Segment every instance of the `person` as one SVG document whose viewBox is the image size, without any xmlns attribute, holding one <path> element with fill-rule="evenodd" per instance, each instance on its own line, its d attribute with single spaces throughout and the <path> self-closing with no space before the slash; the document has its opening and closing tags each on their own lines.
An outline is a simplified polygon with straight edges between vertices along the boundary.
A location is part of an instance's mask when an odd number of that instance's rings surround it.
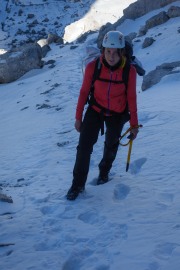
<svg viewBox="0 0 180 270">
<path fill-rule="evenodd" d="M 83 121 L 82 122 L 84 108 L 91 88 L 96 61 L 95 59 L 86 66 L 83 82 L 81 87 L 76 110 L 75 128 L 80 134 L 75 163 L 73 171 L 73 177 L 72 184 L 65 197 L 69 200 L 75 200 L 79 194 L 84 191 L 89 169 L 91 155 L 95 144 L 97 142 L 99 133 L 102 128 L 102 121 L 106 128 L 103 156 L 99 164 L 99 175 L 97 179 L 97 185 L 107 183 L 109 179 L 109 173 L 117 154 L 121 132 L 125 123 L 129 121 L 132 128 L 131 134 L 135 140 L 138 132 L 137 124 L 138 124 L 136 93 L 136 70 L 131 64 L 130 66 L 127 90 L 125 84 L 122 83 L 123 71 L 127 61 L 124 50 L 125 44 L 125 39 L 122 33 L 118 31 L 109 31 L 104 37 L 102 44 L 102 53 L 99 60 L 101 64 L 101 71 L 99 77 L 94 83 L 94 94 L 93 94 L 95 102 L 90 103 L 85 113 Z M 127 110 L 127 103 L 128 105 L 128 113 Z"/>
</svg>

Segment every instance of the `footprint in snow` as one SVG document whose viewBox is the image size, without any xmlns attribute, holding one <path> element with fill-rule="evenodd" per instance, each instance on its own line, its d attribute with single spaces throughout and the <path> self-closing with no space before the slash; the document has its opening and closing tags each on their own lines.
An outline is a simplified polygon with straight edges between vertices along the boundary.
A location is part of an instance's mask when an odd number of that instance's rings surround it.
<svg viewBox="0 0 180 270">
<path fill-rule="evenodd" d="M 156 262 L 151 262 L 148 267 L 147 270 L 158 270 L 159 268 L 159 264 Z"/>
<path fill-rule="evenodd" d="M 158 114 L 146 112 L 144 110 L 143 112 L 139 114 L 139 118 L 140 118 L 142 124 L 144 124 L 154 119 L 158 116 Z"/>
<path fill-rule="evenodd" d="M 159 198 L 161 202 L 166 204 L 167 205 L 171 205 L 172 201 L 173 203 L 174 198 L 174 194 L 167 192 L 162 192 L 164 193 L 160 193 Z"/>
<path fill-rule="evenodd" d="M 130 187 L 124 184 L 119 184 L 117 185 L 116 186 L 116 187 L 114 191 L 114 199 L 117 200 L 124 200 L 126 198 L 130 191 Z"/>
<path fill-rule="evenodd" d="M 99 217 L 96 211 L 92 209 L 92 210 L 86 212 L 79 215 L 78 218 L 79 219 L 85 223 L 92 224 L 92 225 L 97 223 L 98 221 L 99 223 Z"/>
<path fill-rule="evenodd" d="M 117 238 L 121 238 L 122 240 L 126 240 L 128 237 L 128 228 L 127 224 L 117 224 L 115 230 L 115 239 Z"/>
<path fill-rule="evenodd" d="M 160 210 L 165 210 L 172 204 L 174 199 L 174 195 L 170 193 L 166 192 L 162 192 L 164 193 L 160 193 L 158 197 L 157 203 L 157 207 L 158 206 Z"/>
<path fill-rule="evenodd" d="M 156 258 L 164 260 L 164 259 L 168 259 L 172 254 L 175 248 L 180 246 L 179 244 L 166 242 L 167 243 L 158 244 L 155 249 L 154 253 Z"/>
<path fill-rule="evenodd" d="M 62 268 L 62 270 L 77 270 L 82 269 L 82 265 L 84 260 L 88 260 L 86 259 L 91 256 L 93 253 L 93 251 L 91 249 L 87 248 L 80 250 L 75 249 L 75 251 L 69 255 L 69 259 L 68 257 L 64 264 Z"/>
<path fill-rule="evenodd" d="M 130 164 L 130 170 L 129 168 L 130 173 L 134 175 L 139 173 L 142 167 L 147 160 L 147 158 L 141 158 L 136 160 Z"/>
</svg>

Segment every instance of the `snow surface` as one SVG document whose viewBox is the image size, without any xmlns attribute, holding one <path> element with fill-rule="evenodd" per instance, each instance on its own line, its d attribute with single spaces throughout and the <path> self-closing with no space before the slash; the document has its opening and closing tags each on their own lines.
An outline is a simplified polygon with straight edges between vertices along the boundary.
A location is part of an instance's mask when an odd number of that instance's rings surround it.
<svg viewBox="0 0 180 270">
<path fill-rule="evenodd" d="M 74 130 L 74 121 L 75 109 L 82 79 L 82 63 L 81 58 L 86 44 L 82 44 L 71 50 L 71 45 L 67 45 L 63 48 L 53 44 L 45 60 L 56 59 L 56 65 L 53 69 L 46 65 L 43 69 L 31 71 L 17 81 L 6 85 L 0 85 L 0 161 L 0 192 L 12 197 L 14 203 L 0 202 L 0 244 L 13 244 L 8 246 L 0 247 L 0 270 L 18 270 L 22 269 L 31 270 L 42 270 L 46 269 L 59 270 L 180 270 L 180 187 L 179 183 L 180 163 L 179 147 L 180 143 L 180 106 L 180 78 L 179 73 L 172 74 L 163 78 L 161 82 L 142 93 L 140 88 L 142 79 L 138 76 L 138 85 L 137 90 L 139 114 L 139 121 L 143 126 L 133 144 L 130 167 L 127 174 L 125 171 L 128 147 L 120 147 L 118 154 L 111 172 L 111 182 L 101 186 L 96 186 L 95 179 L 98 174 L 98 164 L 102 156 L 104 137 L 100 136 L 92 155 L 90 170 L 85 192 L 72 202 L 66 200 L 65 195 L 71 184 L 73 168 L 79 134 Z M 134 48 L 140 58 L 147 69 L 155 68 L 158 54 L 161 61 L 179 59 L 179 42 L 179 34 L 177 30 L 179 18 L 175 18 L 166 23 L 166 27 L 161 27 L 162 34 L 152 46 L 144 50 L 140 49 L 140 43 L 135 43 Z M 150 30 L 152 35 L 157 35 L 157 27 Z"/>
<path fill-rule="evenodd" d="M 72 42 L 76 40 L 78 37 L 82 35 L 82 33 L 88 32 L 90 30 L 95 31 L 99 29 L 103 25 L 107 23 L 114 23 L 120 18 L 123 16 L 123 10 L 136 0 L 112 0 L 114 1 L 108 0 L 96 0 L 91 6 L 89 10 L 83 18 L 69 25 L 65 28 L 64 40 L 68 42 Z"/>
</svg>

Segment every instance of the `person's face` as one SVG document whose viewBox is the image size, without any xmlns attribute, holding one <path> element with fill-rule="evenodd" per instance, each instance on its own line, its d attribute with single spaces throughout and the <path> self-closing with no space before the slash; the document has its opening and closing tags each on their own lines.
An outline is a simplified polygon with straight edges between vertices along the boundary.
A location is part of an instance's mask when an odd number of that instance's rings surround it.
<svg viewBox="0 0 180 270">
<path fill-rule="evenodd" d="M 104 53 L 105 59 L 110 66 L 112 66 L 116 65 L 119 61 L 121 57 L 121 55 L 119 54 L 117 49 L 113 48 L 105 48 Z"/>
</svg>

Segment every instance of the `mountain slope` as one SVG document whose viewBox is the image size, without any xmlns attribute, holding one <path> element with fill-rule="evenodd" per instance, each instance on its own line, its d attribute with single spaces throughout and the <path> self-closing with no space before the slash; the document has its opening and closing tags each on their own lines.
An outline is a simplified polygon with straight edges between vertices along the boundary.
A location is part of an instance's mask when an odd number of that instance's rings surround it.
<svg viewBox="0 0 180 270">
<path fill-rule="evenodd" d="M 96 178 L 98 174 L 98 164 L 102 156 L 104 137 L 100 136 L 92 155 L 90 170 L 85 192 L 74 202 L 67 201 L 65 195 L 71 183 L 78 136 L 74 128 L 74 118 L 76 104 L 82 79 L 82 57 L 86 44 L 93 42 L 97 34 L 88 37 L 86 42 L 78 45 L 74 49 L 68 44 L 63 47 L 55 44 L 51 45 L 51 50 L 44 60 L 55 59 L 56 63 L 54 69 L 47 66 L 40 70 L 33 70 L 15 82 L 5 85 L 0 85 L 0 124 L 1 128 L 0 137 L 0 193 L 12 197 L 14 203 L 0 202 L 0 247 L 1 269 L 54 270 L 125 270 L 129 269 L 138 270 L 179 270 L 180 260 L 180 242 L 179 233 L 180 223 L 179 206 L 180 202 L 179 195 L 179 133 L 180 129 L 179 112 L 179 91 L 180 79 L 179 74 L 173 74 L 165 77 L 155 86 L 145 92 L 141 92 L 141 80 L 138 76 L 137 98 L 138 96 L 139 122 L 144 125 L 133 144 L 129 173 L 125 172 L 128 147 L 120 147 L 117 158 L 111 172 L 111 181 L 104 186 L 96 186 Z M 178 22 L 174 19 L 167 23 L 166 27 L 160 29 L 162 34 L 154 45 L 143 51 L 140 47 L 142 41 L 135 46 L 135 51 L 148 70 L 157 65 L 157 53 L 164 52 L 160 60 L 165 59 L 165 50 L 164 41 L 168 38 L 167 31 L 171 37 L 167 51 L 174 51 L 173 57 L 180 57 L 172 41 L 177 40 L 177 34 L 174 28 Z M 121 27 L 128 27 L 131 32 L 132 23 L 128 22 Z M 157 33 L 157 28 L 150 30 L 154 37 Z"/>
<path fill-rule="evenodd" d="M 136 0 L 120 1 L 114 0 L 112 5 L 110 0 L 102 1 L 89 0 L 83 1 L 62 1 L 52 0 L 48 1 L 38 0 L 34 1 L 30 0 L 22 1 L 18 1 L 8 1 L 6 5 L 2 5 L 1 10 L 0 22 L 4 31 L 0 30 L 0 47 L 4 46 L 7 48 L 12 42 L 14 46 L 25 42 L 36 41 L 42 38 L 47 38 L 48 33 L 53 33 L 64 37 L 65 41 L 72 41 L 85 32 L 91 30 L 97 30 L 108 21 L 113 23 L 118 20 L 118 18 L 122 16 L 123 9 Z"/>
</svg>

